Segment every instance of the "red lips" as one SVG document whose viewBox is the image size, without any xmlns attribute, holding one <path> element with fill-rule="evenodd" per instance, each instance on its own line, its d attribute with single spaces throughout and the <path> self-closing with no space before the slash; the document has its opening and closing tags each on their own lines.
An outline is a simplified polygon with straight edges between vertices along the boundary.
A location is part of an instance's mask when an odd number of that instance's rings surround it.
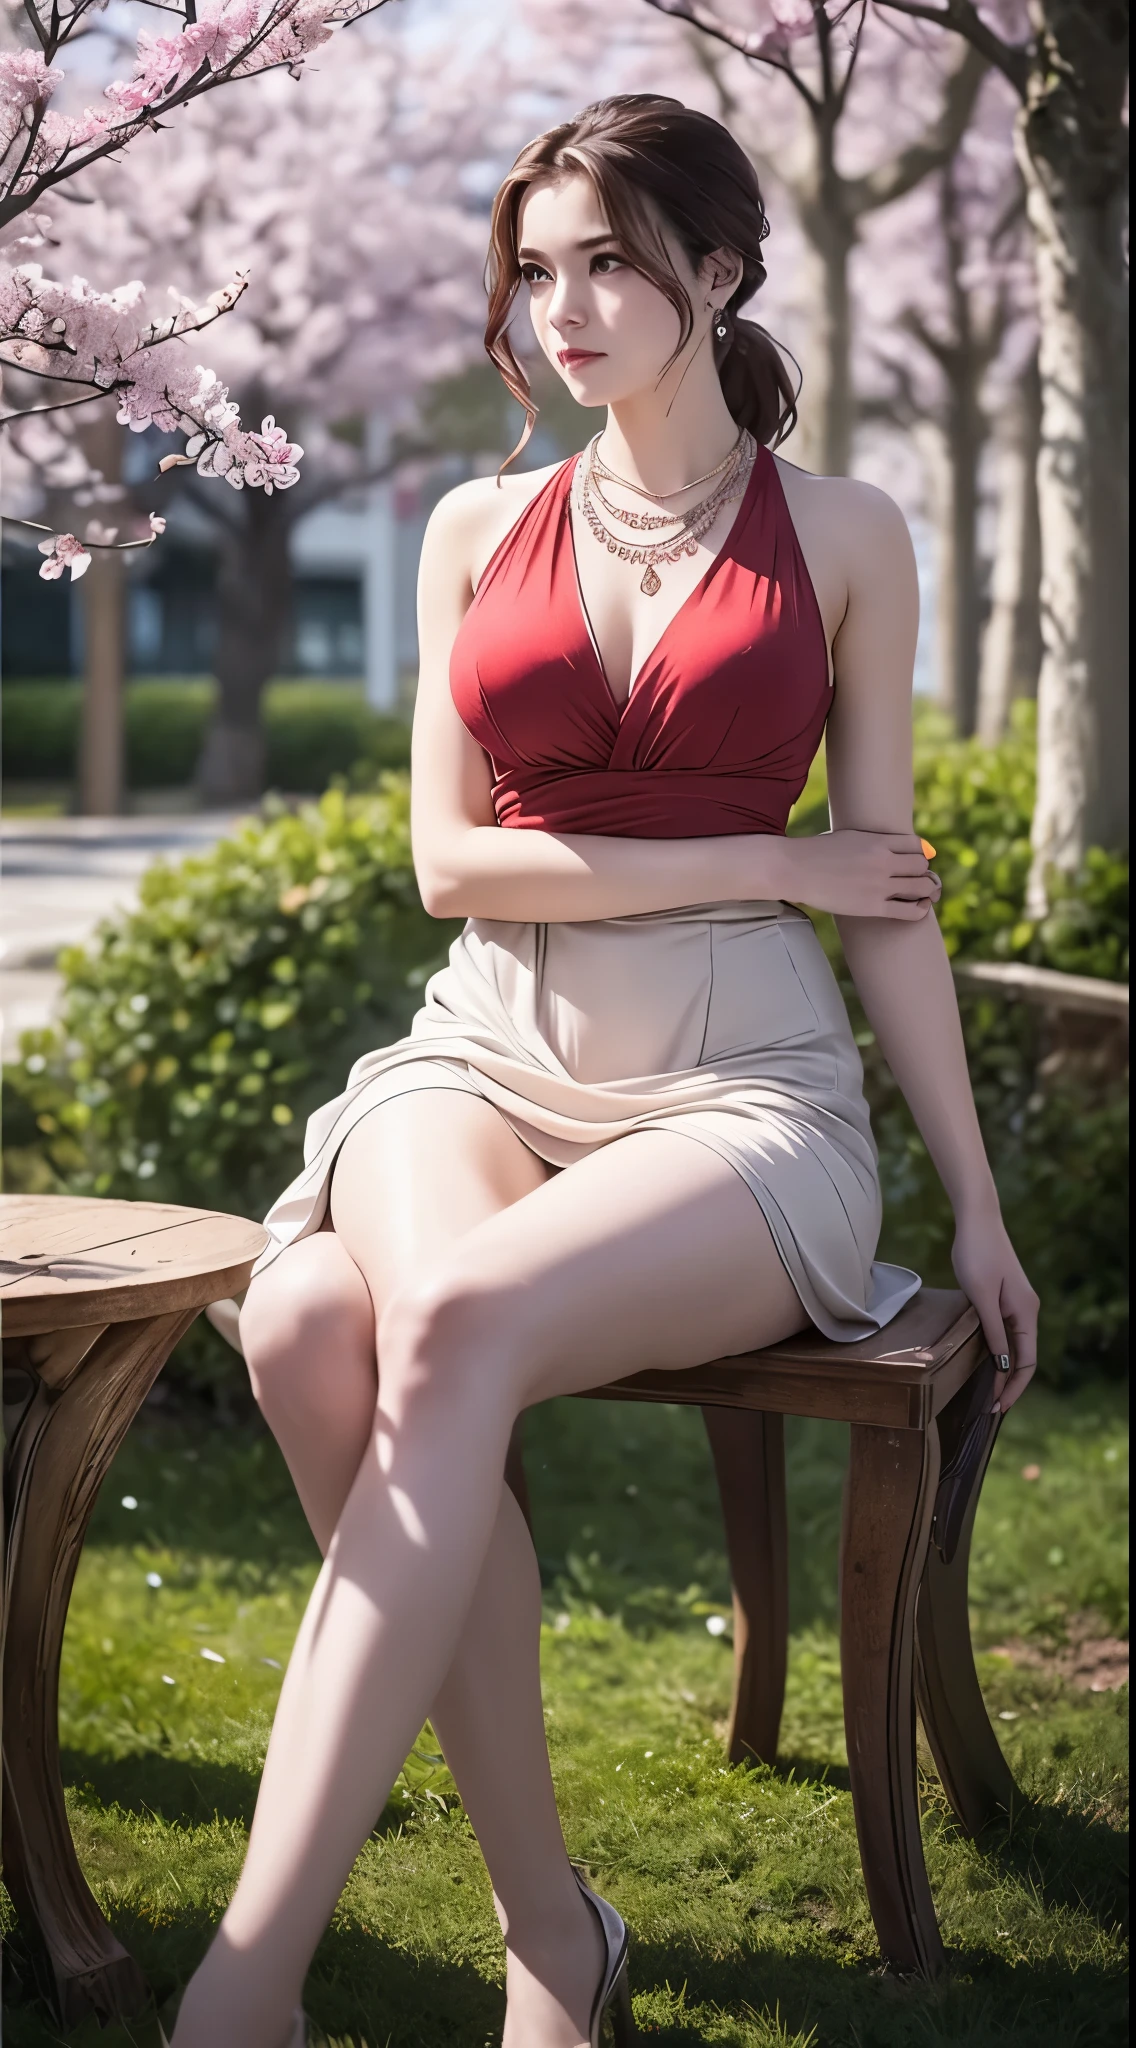
<svg viewBox="0 0 1136 2048">
<path fill-rule="evenodd" d="M 594 360 L 598 360 L 602 352 L 572 348 L 568 348 L 557 351 L 557 359 L 562 367 L 575 367 Z"/>
</svg>

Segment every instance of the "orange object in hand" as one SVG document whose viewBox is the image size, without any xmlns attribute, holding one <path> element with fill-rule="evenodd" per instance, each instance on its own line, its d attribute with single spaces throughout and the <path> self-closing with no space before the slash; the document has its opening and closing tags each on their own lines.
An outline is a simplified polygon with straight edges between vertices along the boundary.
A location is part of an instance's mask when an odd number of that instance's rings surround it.
<svg viewBox="0 0 1136 2048">
<path fill-rule="evenodd" d="M 925 857 L 929 860 L 933 859 L 936 854 L 936 849 L 924 838 L 920 838 L 920 844 Z"/>
</svg>

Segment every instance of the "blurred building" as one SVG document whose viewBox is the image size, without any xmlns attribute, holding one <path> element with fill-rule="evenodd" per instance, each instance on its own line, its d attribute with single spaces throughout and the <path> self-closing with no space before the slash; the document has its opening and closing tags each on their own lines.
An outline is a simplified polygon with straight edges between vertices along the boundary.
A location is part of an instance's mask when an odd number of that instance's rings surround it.
<svg viewBox="0 0 1136 2048">
<path fill-rule="evenodd" d="M 381 486 L 316 509 L 298 523 L 292 538 L 293 580 L 290 629 L 282 673 L 296 677 L 362 679 L 368 699 L 381 709 L 394 709 L 399 701 L 399 677 L 416 667 L 415 585 L 422 535 L 433 501 L 452 480 L 448 475 L 423 487 Z M 128 557 L 127 616 L 128 672 L 133 675 L 183 677 L 210 673 L 216 636 L 217 539 L 211 526 L 185 500 L 170 505 L 168 534 L 151 551 Z M 3 674 L 10 678 L 65 677 L 82 673 L 82 586 L 40 580 L 36 547 L 6 537 L 3 553 Z"/>
</svg>

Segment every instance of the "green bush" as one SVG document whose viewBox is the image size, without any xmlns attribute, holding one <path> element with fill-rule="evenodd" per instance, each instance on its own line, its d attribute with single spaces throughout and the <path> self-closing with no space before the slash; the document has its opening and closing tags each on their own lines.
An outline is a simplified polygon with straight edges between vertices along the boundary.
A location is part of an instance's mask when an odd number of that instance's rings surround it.
<svg viewBox="0 0 1136 2048">
<path fill-rule="evenodd" d="M 1058 1065 L 1043 1012 L 1028 1004 L 965 994 L 960 1001 L 972 1086 L 1010 1237 L 1042 1298 L 1039 1357 L 1043 1376 L 1062 1385 L 1089 1371 L 1121 1376 L 1127 1371 L 1128 1313 L 1128 1083 L 1097 1075 L 1087 1061 L 1062 1062 L 1056 1075 L 1046 1075 L 1046 1065 Z M 858 1031 L 880 1160 L 885 1213 L 880 1255 L 915 1267 L 929 1284 L 954 1285 L 950 1266 L 953 1216 L 921 1137 L 869 1030 Z M 849 982 L 844 989 L 855 1017 L 859 1011 Z"/>
<path fill-rule="evenodd" d="M 997 746 L 954 739 L 944 714 L 934 705 L 917 704 L 915 726 L 915 825 L 936 848 L 935 867 L 944 885 L 938 916 L 949 955 L 959 958 L 1014 960 L 1107 979 L 1128 980 L 1128 858 L 1092 848 L 1074 880 L 1053 877 L 1050 914 L 1041 922 L 1027 918 L 1025 906 L 1036 776 L 1036 707 L 1028 701 L 1016 704 L 1011 731 Z M 823 755 L 818 757 L 789 829 L 798 832 L 824 831 L 829 823 Z"/>
<path fill-rule="evenodd" d="M 140 907 L 107 921 L 90 950 L 68 949 L 60 959 L 66 989 L 58 1029 L 25 1033 L 21 1065 L 13 1070 L 8 1105 L 9 1185 L 60 1184 L 78 1192 L 171 1200 L 257 1214 L 298 1169 L 305 1115 L 342 1084 L 354 1056 L 404 1029 L 426 975 L 441 959 L 454 929 L 425 916 L 410 867 L 407 778 L 389 774 L 376 794 L 349 796 L 337 789 L 296 813 L 277 808 L 244 824 L 209 852 L 172 866 L 157 862 L 143 878 Z"/>
<path fill-rule="evenodd" d="M 333 791 L 295 814 L 272 808 L 205 855 L 146 875 L 139 909 L 108 922 L 91 948 L 63 956 L 64 1002 L 58 1030 L 25 1035 L 21 1063 L 10 1070 L 7 1135 L 9 1186 L 142 1195 L 258 1214 L 298 1168 L 305 1115 L 341 1087 L 353 1057 L 401 1032 L 454 930 L 425 917 L 411 867 L 406 776 L 385 774 L 376 793 Z M 978 1107 L 1012 1235 L 1043 1296 L 1042 1365 L 1052 1379 L 1090 1368 L 1122 1372 L 1126 1362 L 1126 1091 L 1091 1061 L 1054 1059 L 1043 1014 L 1025 1004 L 966 995 L 961 1004 Z M 951 742 L 925 714 L 918 741 L 918 827 L 934 840 L 945 885 L 941 922 L 955 955 L 1027 958 L 1078 972 L 1117 975 L 1127 968 L 1127 863 L 1095 853 L 1041 925 L 1024 919 L 1032 772 L 1027 720 L 996 750 Z M 951 1214 L 923 1145 L 859 1010 L 830 918 L 816 923 L 842 980 L 865 1063 L 887 1205 L 882 1253 L 917 1267 L 929 1282 L 950 1282 Z M 823 829 L 824 775 L 818 767 L 795 817 L 793 829 Z"/>
<path fill-rule="evenodd" d="M 374 712 L 354 685 L 325 682 L 283 681 L 268 686 L 263 713 L 267 746 L 267 780 L 270 787 L 295 792 L 321 792 L 335 775 L 348 773 L 361 761 L 372 771 L 408 765 L 410 733 L 403 721 Z M 209 679 L 131 681 L 126 687 L 124 714 L 127 783 L 133 789 L 181 788 L 192 782 L 215 695 L 215 684 Z M 6 683 L 2 707 L 5 772 L 9 781 L 71 782 L 77 771 L 82 689 L 77 682 Z"/>
<path fill-rule="evenodd" d="M 1011 1236 L 1043 1299 L 1039 1352 L 1043 1373 L 1057 1383 L 1083 1371 L 1127 1371 L 1128 1296 L 1127 1085 L 1089 1059 L 1067 1059 L 1053 1047 L 1045 1015 L 1028 1003 L 964 994 L 960 1004 L 977 1107 Z M 1050 914 L 1036 923 L 1025 915 L 1036 754 L 1035 706 L 1017 705 L 1011 731 L 997 747 L 953 739 L 944 715 L 933 706 L 917 705 L 915 739 L 915 828 L 933 843 L 944 890 L 938 914 L 948 952 L 953 958 L 1015 960 L 1105 979 L 1128 980 L 1128 858 L 1091 848 L 1076 878 L 1052 878 Z M 831 917 L 814 921 L 840 981 L 862 1054 L 886 1205 L 880 1254 L 917 1268 L 929 1284 L 951 1285 L 952 1213 L 921 1138 L 863 1017 Z M 824 762 L 820 758 L 792 818 L 792 832 L 823 831 L 828 823 Z"/>
</svg>

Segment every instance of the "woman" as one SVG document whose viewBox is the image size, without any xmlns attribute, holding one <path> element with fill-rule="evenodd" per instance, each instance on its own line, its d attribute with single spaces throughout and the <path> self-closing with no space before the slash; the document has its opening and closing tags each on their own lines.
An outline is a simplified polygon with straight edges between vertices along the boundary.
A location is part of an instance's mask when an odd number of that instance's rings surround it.
<svg viewBox="0 0 1136 2048">
<path fill-rule="evenodd" d="M 876 1165 L 849 1022 L 801 902 L 835 913 L 860 996 L 955 1206 L 954 1264 L 1001 1366 L 999 1406 L 1009 1407 L 1033 1373 L 1037 1301 L 1006 1236 L 973 1109 L 950 971 L 932 910 L 940 889 L 912 827 L 910 696 L 918 598 L 911 546 L 897 508 L 864 484 L 808 476 L 769 452 L 794 421 L 793 394 L 774 345 L 736 313 L 763 281 L 764 208 L 751 165 L 722 127 L 670 100 L 635 96 L 603 102 L 527 147 L 497 196 L 487 346 L 513 393 L 529 398 L 505 328 L 517 292 L 526 288 L 536 340 L 580 404 L 608 410 L 597 440 L 567 465 L 461 485 L 433 513 L 423 547 L 413 775 L 415 869 L 428 910 L 469 920 L 406 1039 L 357 1063 L 345 1094 L 311 1120 L 305 1170 L 268 1218 L 274 1239 L 242 1308 L 241 1337 L 257 1397 L 284 1452 L 325 1561 L 285 1676 L 242 1879 L 182 2006 L 174 2048 L 276 2048 L 303 2035 L 298 2005 L 310 1956 L 423 1719 L 430 1714 L 486 1857 L 508 1952 L 506 2048 L 576 2048 L 595 2039 L 608 2005 L 630 2039 L 622 1922 L 578 1880 L 564 1852 L 545 1750 L 538 1670 L 539 1580 L 525 1523 L 501 1476 L 512 1426 L 524 1407 L 650 1366 L 680 1368 L 776 1342 L 812 1322 L 834 1338 L 877 1330 L 920 1283 L 873 1260 L 881 1215 Z M 826 726 L 832 832 L 788 841 L 783 827 Z"/>
</svg>

